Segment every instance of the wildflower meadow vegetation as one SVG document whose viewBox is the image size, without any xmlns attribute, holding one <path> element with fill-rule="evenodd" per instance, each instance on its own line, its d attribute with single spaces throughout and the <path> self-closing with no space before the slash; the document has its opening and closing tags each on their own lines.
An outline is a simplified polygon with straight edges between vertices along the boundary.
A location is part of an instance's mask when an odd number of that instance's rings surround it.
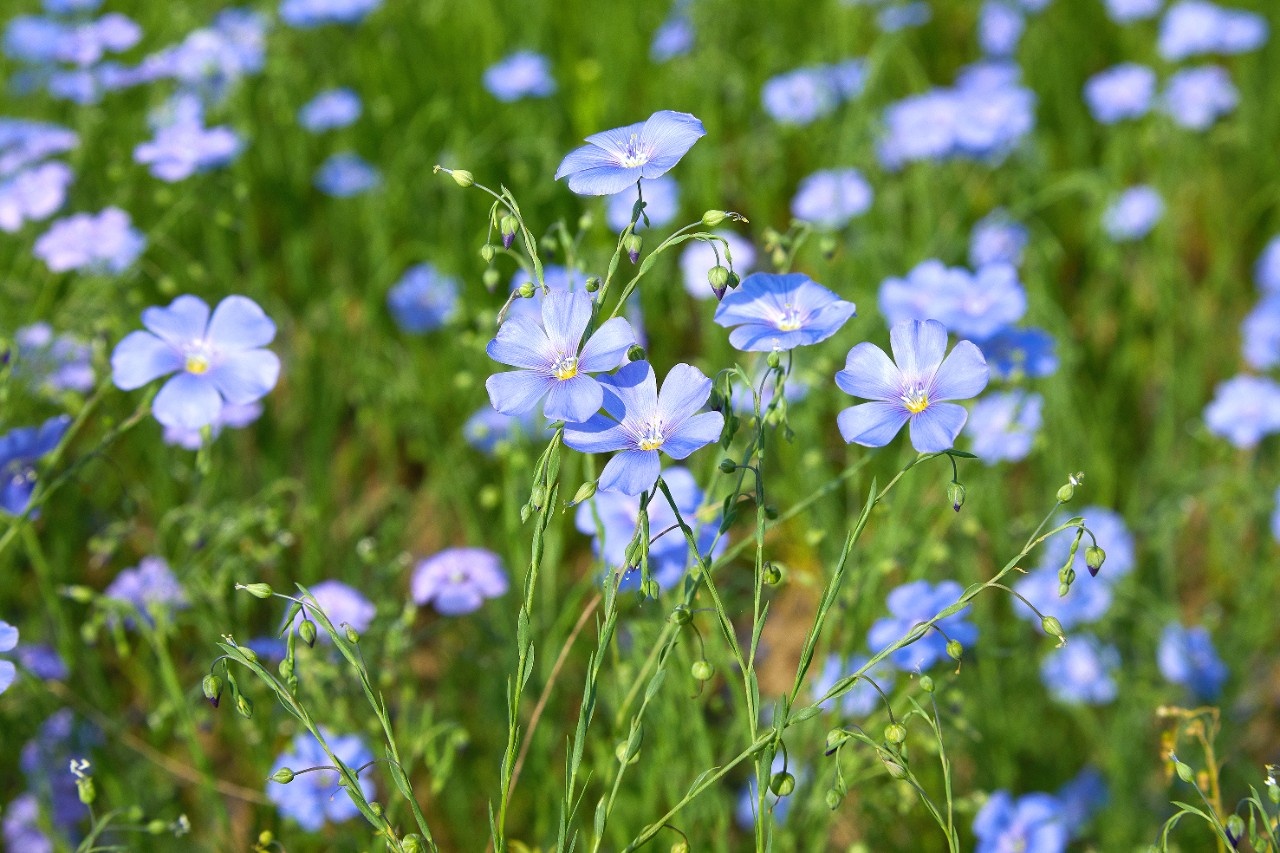
<svg viewBox="0 0 1280 853">
<path fill-rule="evenodd" d="M 19 853 L 122 850 L 391 851 L 1270 851 L 1280 853 L 1280 438 L 1280 44 L 1280 9 L 1270 0 L 669 0 L 648 4 L 476 0 L 8 0 L 0 14 L 0 847 Z"/>
</svg>

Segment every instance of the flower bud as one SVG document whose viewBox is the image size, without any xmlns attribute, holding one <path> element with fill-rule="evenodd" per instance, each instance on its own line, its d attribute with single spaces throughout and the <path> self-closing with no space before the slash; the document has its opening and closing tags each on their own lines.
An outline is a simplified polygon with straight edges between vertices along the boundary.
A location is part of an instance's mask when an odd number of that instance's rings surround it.
<svg viewBox="0 0 1280 853">
<path fill-rule="evenodd" d="M 600 278 L 597 276 L 589 276 L 585 283 L 585 288 L 588 293 L 596 293 L 600 288 L 602 283 Z"/>
<path fill-rule="evenodd" d="M 253 711 L 253 706 L 251 701 L 241 693 L 236 693 L 235 699 L 237 712 L 247 719 L 252 717 Z"/>
<path fill-rule="evenodd" d="M 76 778 L 75 782 L 79 801 L 85 805 L 92 805 L 96 798 L 96 789 L 92 777 L 85 776 Z"/>
<path fill-rule="evenodd" d="M 594 223 L 594 219 L 590 212 L 584 212 L 579 218 L 577 224 L 578 230 L 584 232 L 590 230 Z"/>
<path fill-rule="evenodd" d="M 781 358 L 780 353 L 776 350 L 774 350 L 769 352 L 766 358 L 766 362 L 769 368 L 775 369 L 779 367 L 781 362 Z"/>
<path fill-rule="evenodd" d="M 1180 761 L 1175 761 L 1175 767 L 1177 774 L 1182 781 L 1189 783 L 1194 783 L 1194 771 L 1189 765 Z"/>
<path fill-rule="evenodd" d="M 351 625 L 345 625 L 345 635 L 348 642 L 352 644 L 358 644 L 360 638 L 358 633 Z"/>
<path fill-rule="evenodd" d="M 1061 486 L 1057 492 L 1057 501 L 1061 503 L 1066 503 L 1072 500 L 1074 493 L 1074 483 L 1068 483 Z"/>
<path fill-rule="evenodd" d="M 1245 831 L 1245 825 L 1243 819 L 1237 814 L 1232 814 L 1227 819 L 1225 823 L 1225 830 L 1233 849 L 1238 849 L 1239 843 L 1243 836 Z"/>
<path fill-rule="evenodd" d="M 282 767 L 269 777 L 271 781 L 283 784 L 288 784 L 293 781 L 296 775 L 289 767 Z"/>
<path fill-rule="evenodd" d="M 919 680 L 919 684 L 922 690 L 927 693 L 932 694 L 935 689 L 935 685 L 931 676 L 926 675 L 922 675 Z"/>
<path fill-rule="evenodd" d="M 795 790 L 795 777 L 790 772 L 782 771 L 773 775 L 770 781 L 770 790 L 778 797 L 785 797 L 790 795 Z"/>
<path fill-rule="evenodd" d="M 1042 630 L 1048 635 L 1058 639 L 1061 645 L 1065 644 L 1065 635 L 1064 630 L 1059 620 L 1055 617 L 1050 615 L 1042 618 Z"/>
<path fill-rule="evenodd" d="M 260 599 L 266 599 L 272 596 L 272 589 L 270 585 L 265 583 L 253 583 L 249 584 L 236 584 L 236 589 L 241 589 Z"/>
<path fill-rule="evenodd" d="M 450 174 L 454 181 L 462 188 L 470 188 L 474 183 L 474 178 L 472 172 L 465 170 L 451 170 Z"/>
<path fill-rule="evenodd" d="M 531 282 L 526 281 L 520 285 L 517 292 L 521 298 L 532 298 L 536 291 L 536 286 Z"/>
<path fill-rule="evenodd" d="M 308 646 L 313 648 L 316 641 L 317 634 L 317 630 L 314 622 L 309 619 L 303 619 L 298 626 L 298 635 Z"/>
<path fill-rule="evenodd" d="M 202 681 L 202 690 L 205 697 L 215 709 L 219 706 L 220 696 L 223 689 L 223 681 L 219 676 L 212 674 L 207 674 Z"/>
<path fill-rule="evenodd" d="M 96 594 L 92 588 L 80 585 L 64 586 L 61 591 L 65 596 L 78 603 L 84 604 L 88 604 L 95 598 Z"/>
<path fill-rule="evenodd" d="M 500 279 L 500 275 L 496 269 L 488 268 L 482 274 L 482 281 L 487 290 L 491 292 L 495 289 Z"/>
<path fill-rule="evenodd" d="M 407 853 L 425 853 L 425 849 L 421 837 L 416 834 L 411 834 L 404 837 L 401 841 L 402 849 Z"/>
<path fill-rule="evenodd" d="M 496 250 L 493 245 L 486 243 L 480 248 L 480 254 L 483 260 L 487 263 L 492 261 L 496 254 Z"/>
<path fill-rule="evenodd" d="M 644 348 L 637 344 L 633 344 L 628 350 L 627 353 L 628 361 L 633 362 L 646 360 L 647 354 Z"/>
<path fill-rule="evenodd" d="M 737 469 L 737 464 L 731 458 L 725 457 L 719 464 L 719 469 L 722 473 L 727 474 L 731 473 Z"/>
<path fill-rule="evenodd" d="M 965 501 L 966 493 L 966 489 L 961 483 L 953 481 L 947 487 L 947 496 L 948 500 L 952 505 L 955 512 L 959 512 Z"/>
<path fill-rule="evenodd" d="M 382 817 L 384 813 L 384 810 L 380 803 L 373 801 L 369 803 L 370 810 L 376 817 Z"/>
<path fill-rule="evenodd" d="M 688 623 L 691 618 L 691 612 L 687 606 L 682 603 L 674 608 L 668 618 L 668 620 L 677 625 L 682 626 Z"/>
<path fill-rule="evenodd" d="M 295 667 L 293 659 L 286 657 L 278 664 L 278 672 L 283 678 L 287 679 L 294 675 Z"/>
<path fill-rule="evenodd" d="M 894 723 L 886 726 L 884 733 L 885 740 L 889 743 L 899 745 L 906 741 L 907 731 L 905 727 L 898 723 Z"/>
<path fill-rule="evenodd" d="M 953 639 L 946 644 L 946 652 L 953 660 L 960 661 L 963 654 L 963 646 L 960 641 Z"/>
<path fill-rule="evenodd" d="M 824 234 L 819 242 L 819 249 L 823 256 L 829 260 L 834 257 L 838 247 L 838 243 L 835 237 L 829 234 Z"/>
<path fill-rule="evenodd" d="M 727 268 L 718 264 L 710 269 L 707 274 L 708 281 L 712 289 L 716 294 L 718 298 L 722 298 L 728 284 L 730 272 Z"/>
<path fill-rule="evenodd" d="M 762 579 L 765 584 L 772 586 L 779 584 L 782 580 L 783 576 L 781 569 L 771 562 L 766 562 L 763 567 L 763 575 Z"/>
<path fill-rule="evenodd" d="M 258 663 L 258 656 L 252 649 L 246 646 L 238 646 L 237 648 L 243 658 L 251 663 Z"/>
<path fill-rule="evenodd" d="M 829 731 L 826 736 L 826 754 L 830 755 L 844 743 L 849 739 L 849 735 L 845 730 L 836 728 Z"/>
<path fill-rule="evenodd" d="M 592 480 L 582 484 L 576 492 L 569 506 L 575 506 L 592 498 L 596 493 L 598 486 L 598 481 Z"/>
<path fill-rule="evenodd" d="M 640 236 L 634 233 L 627 236 L 623 241 L 623 247 L 627 253 L 630 261 L 634 264 L 638 262 L 639 254 L 642 244 L 642 240 Z"/>
<path fill-rule="evenodd" d="M 825 802 L 828 808 L 833 811 L 838 808 L 842 801 L 842 797 L 838 791 L 834 789 L 828 789 L 824 797 Z"/>
<path fill-rule="evenodd" d="M 504 249 L 509 249 L 513 243 L 516 232 L 519 227 L 518 221 L 512 214 L 506 214 L 500 219 L 499 228 L 501 235 Z"/>
<path fill-rule="evenodd" d="M 717 227 L 723 223 L 727 217 L 727 212 L 720 210 L 713 209 L 705 211 L 702 217 L 702 222 L 705 227 L 712 228 Z"/>
<path fill-rule="evenodd" d="M 907 777 L 908 773 L 907 769 L 891 754 L 887 752 L 882 752 L 880 758 L 883 765 L 891 777 L 901 780 Z"/>
<path fill-rule="evenodd" d="M 690 847 L 686 840 L 681 839 L 673 842 L 670 848 L 670 853 L 689 853 Z"/>
<path fill-rule="evenodd" d="M 1095 545 L 1086 548 L 1085 555 L 1085 560 L 1091 576 L 1096 577 L 1106 558 L 1105 551 L 1100 547 Z"/>
<path fill-rule="evenodd" d="M 714 675 L 714 668 L 707 660 L 698 660 L 693 663 L 690 670 L 692 677 L 699 681 L 707 681 Z"/>
<path fill-rule="evenodd" d="M 153 836 L 162 834 L 167 830 L 168 825 L 164 820 L 156 818 L 150 821 L 146 824 L 146 832 Z"/>
<path fill-rule="evenodd" d="M 736 272 L 730 271 L 729 279 L 727 283 L 729 289 L 734 289 L 738 287 L 741 281 L 740 277 Z"/>
<path fill-rule="evenodd" d="M 786 251 L 779 245 L 771 253 L 771 262 L 775 269 L 780 270 L 786 266 L 788 258 Z"/>
</svg>

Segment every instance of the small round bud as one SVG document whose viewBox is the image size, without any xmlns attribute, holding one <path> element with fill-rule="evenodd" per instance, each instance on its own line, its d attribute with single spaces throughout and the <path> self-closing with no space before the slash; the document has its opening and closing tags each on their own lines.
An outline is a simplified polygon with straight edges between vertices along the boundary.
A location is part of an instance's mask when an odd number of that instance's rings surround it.
<svg viewBox="0 0 1280 853">
<path fill-rule="evenodd" d="M 596 493 L 598 486 L 598 481 L 592 480 L 582 484 L 576 492 L 571 502 L 571 506 L 579 504 L 592 498 Z"/>
<path fill-rule="evenodd" d="M 1225 823 L 1226 832 L 1233 848 L 1238 848 L 1239 842 L 1243 837 L 1245 830 L 1245 824 L 1243 819 L 1237 814 L 1232 814 L 1227 819 Z"/>
<path fill-rule="evenodd" d="M 627 252 L 629 260 L 634 264 L 638 262 L 639 255 L 642 244 L 642 240 L 640 236 L 634 233 L 627 236 L 623 241 L 623 249 Z"/>
<path fill-rule="evenodd" d="M 273 844 L 275 840 L 274 835 L 270 830 L 264 830 L 259 833 L 258 840 L 259 845 L 266 846 Z"/>
<path fill-rule="evenodd" d="M 781 358 L 780 353 L 776 350 L 774 350 L 769 352 L 766 358 L 766 362 L 769 368 L 775 369 L 779 367 L 781 362 Z"/>
<path fill-rule="evenodd" d="M 142 808 L 136 804 L 128 808 L 125 813 L 126 817 L 130 822 L 137 823 L 141 822 L 145 814 Z"/>
<path fill-rule="evenodd" d="M 245 695 L 237 693 L 235 698 L 237 711 L 242 716 L 246 718 L 251 718 L 253 713 L 253 704 Z"/>
<path fill-rule="evenodd" d="M 935 685 L 931 676 L 926 675 L 922 675 L 919 680 L 919 685 L 924 692 L 932 694 L 935 689 Z"/>
<path fill-rule="evenodd" d="M 310 647 L 314 647 L 317 636 L 317 630 L 314 622 L 309 619 L 303 619 L 298 626 L 298 636 Z"/>
<path fill-rule="evenodd" d="M 643 361 L 647 358 L 647 354 L 644 348 L 637 344 L 634 344 L 628 348 L 627 355 L 628 361 L 632 362 Z"/>
<path fill-rule="evenodd" d="M 951 639 L 946 645 L 946 652 L 954 660 L 959 661 L 963 654 L 964 649 L 962 644 L 959 640 Z"/>
<path fill-rule="evenodd" d="M 499 228 L 501 235 L 504 248 L 509 249 L 513 243 L 515 235 L 519 227 L 518 221 L 512 214 L 506 214 L 500 219 Z"/>
<path fill-rule="evenodd" d="M 778 797 L 785 797 L 790 795 L 795 790 L 795 776 L 788 772 L 782 771 L 773 775 L 770 781 L 770 790 Z"/>
<path fill-rule="evenodd" d="M 1057 500 L 1061 503 L 1066 503 L 1072 500 L 1074 493 L 1074 484 L 1068 483 L 1061 486 L 1057 492 Z"/>
<path fill-rule="evenodd" d="M 884 736 L 886 741 L 892 744 L 899 745 L 906 741 L 907 731 L 905 727 L 897 723 L 893 723 L 885 727 Z"/>
<path fill-rule="evenodd" d="M 482 281 L 487 290 L 492 291 L 500 281 L 500 275 L 496 269 L 488 268 L 482 274 Z"/>
<path fill-rule="evenodd" d="M 729 289 L 734 289 L 738 287 L 741 282 L 741 277 L 735 272 L 731 271 L 729 277 L 727 284 Z"/>
<path fill-rule="evenodd" d="M 737 469 L 737 463 L 730 458 L 726 457 L 719 464 L 719 470 L 723 473 L 727 474 L 731 473 Z"/>
<path fill-rule="evenodd" d="M 600 289 L 602 282 L 598 276 L 589 276 L 585 283 L 585 288 L 588 293 L 595 293 Z"/>
<path fill-rule="evenodd" d="M 78 797 L 81 803 L 87 805 L 92 805 L 96 798 L 96 789 L 92 777 L 80 777 L 75 780 L 76 784 Z"/>
<path fill-rule="evenodd" d="M 470 188 L 474 183 L 474 178 L 472 172 L 465 170 L 453 170 L 449 173 L 457 185 L 463 188 Z"/>
<path fill-rule="evenodd" d="M 531 282 L 524 282 L 519 287 L 517 292 L 521 298 L 532 298 L 536 291 L 536 286 Z"/>
<path fill-rule="evenodd" d="M 271 597 L 272 593 L 272 589 L 270 585 L 265 583 L 252 583 L 250 584 L 237 584 L 235 588 L 241 589 L 260 599 L 265 599 Z"/>
<path fill-rule="evenodd" d="M 1175 761 L 1175 767 L 1177 774 L 1182 781 L 1189 783 L 1194 783 L 1194 771 L 1189 765 L 1180 761 Z"/>
<path fill-rule="evenodd" d="M 585 231 L 590 230 L 594 223 L 594 219 L 590 212 L 585 212 L 578 218 L 577 226 L 579 231 Z"/>
<path fill-rule="evenodd" d="M 947 488 L 947 495 L 948 501 L 952 504 L 954 511 L 959 512 L 964 503 L 966 495 L 966 489 L 961 483 L 952 481 Z"/>
<path fill-rule="evenodd" d="M 681 603 L 674 608 L 668 618 L 673 623 L 679 626 L 683 626 L 689 622 L 692 615 L 689 609 L 685 604 Z"/>
<path fill-rule="evenodd" d="M 417 834 L 410 834 L 401 840 L 402 849 L 407 853 L 425 853 L 422 840 Z"/>
<path fill-rule="evenodd" d="M 690 670 L 692 677 L 699 681 L 707 681 L 714 675 L 714 668 L 707 660 L 698 660 L 693 663 Z"/>
<path fill-rule="evenodd" d="M 766 251 L 773 251 L 780 243 L 782 235 L 775 229 L 771 227 L 766 227 L 761 234 L 761 239 L 763 247 Z"/>
<path fill-rule="evenodd" d="M 1046 616 L 1042 618 L 1042 629 L 1046 634 L 1059 640 L 1063 641 L 1065 637 L 1064 629 L 1059 620 L 1053 616 Z"/>
<path fill-rule="evenodd" d="M 211 704 L 214 708 L 218 707 L 221 693 L 223 689 L 223 681 L 218 675 L 210 674 L 205 676 L 202 682 L 202 691 L 205 697 Z"/>
<path fill-rule="evenodd" d="M 289 767 L 282 767 L 269 777 L 270 780 L 282 784 L 288 784 L 293 781 L 296 775 Z"/>
<path fill-rule="evenodd" d="M 158 818 L 150 821 L 146 824 L 146 832 L 152 835 L 159 835 L 165 832 L 169 825 L 164 821 Z"/>
<path fill-rule="evenodd" d="M 1105 561 L 1106 555 L 1104 549 L 1095 545 L 1086 548 L 1085 555 L 1085 561 L 1091 575 L 1095 577 Z"/>
<path fill-rule="evenodd" d="M 369 803 L 370 811 L 376 816 L 381 817 L 384 812 L 383 808 L 380 803 L 375 801 Z"/>
<path fill-rule="evenodd" d="M 763 567 L 763 575 L 762 579 L 764 583 L 771 586 L 779 584 L 783 578 L 783 574 L 780 568 L 771 562 L 766 562 Z"/>
<path fill-rule="evenodd" d="M 638 749 L 633 753 L 630 753 L 630 745 L 628 741 L 620 741 L 615 748 L 615 757 L 618 762 L 624 764 L 634 764 L 639 760 Z"/>
<path fill-rule="evenodd" d="M 890 754 L 885 752 L 880 755 L 883 765 L 891 776 L 896 779 L 903 779 L 907 777 L 908 773 L 907 769 Z"/>
<path fill-rule="evenodd" d="M 480 248 L 480 254 L 483 260 L 487 263 L 492 261 L 496 254 L 496 249 L 493 245 L 486 243 Z"/>
<path fill-rule="evenodd" d="M 717 227 L 723 223 L 727 217 L 727 212 L 720 210 L 713 209 L 705 211 L 702 217 L 702 222 L 705 227 L 712 228 Z"/>
<path fill-rule="evenodd" d="M 278 668 L 279 673 L 283 678 L 287 679 L 294 675 L 295 667 L 293 660 L 287 657 L 280 661 Z"/>
<path fill-rule="evenodd" d="M 670 853 L 689 853 L 690 847 L 687 841 L 683 839 L 673 842 L 670 848 Z"/>
<path fill-rule="evenodd" d="M 849 735 L 845 730 L 836 728 L 831 730 L 827 733 L 825 741 L 827 754 L 831 753 L 837 749 L 845 742 L 849 739 Z"/>
<path fill-rule="evenodd" d="M 838 791 L 834 789 L 828 789 L 824 796 L 825 803 L 829 809 L 833 811 L 838 808 L 842 801 L 842 797 Z"/>
<path fill-rule="evenodd" d="M 726 267 L 717 264 L 710 269 L 707 274 L 708 281 L 713 289 L 722 292 L 727 286 L 730 272 Z"/>
<path fill-rule="evenodd" d="M 352 626 L 348 625 L 345 628 L 345 634 L 347 641 L 353 644 L 358 644 L 360 638 L 358 633 Z"/>
</svg>

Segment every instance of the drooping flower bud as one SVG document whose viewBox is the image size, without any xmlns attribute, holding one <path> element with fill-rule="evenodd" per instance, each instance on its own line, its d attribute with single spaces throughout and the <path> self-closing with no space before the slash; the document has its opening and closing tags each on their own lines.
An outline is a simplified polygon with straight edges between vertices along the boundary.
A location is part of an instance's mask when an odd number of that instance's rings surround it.
<svg viewBox="0 0 1280 853">
<path fill-rule="evenodd" d="M 966 489 L 961 483 L 953 481 L 947 486 L 947 496 L 948 500 L 952 505 L 955 512 L 959 512 L 965 501 L 966 495 Z"/>
<path fill-rule="evenodd" d="M 602 283 L 600 278 L 597 276 L 589 276 L 585 283 L 585 288 L 588 293 L 596 293 L 600 288 Z"/>
<path fill-rule="evenodd" d="M 298 629 L 298 635 L 308 646 L 313 648 L 316 641 L 317 634 L 317 630 L 314 622 L 308 619 L 303 619 L 300 623 Z"/>
<path fill-rule="evenodd" d="M 1086 548 L 1085 555 L 1085 560 L 1091 576 L 1096 577 L 1105 560 L 1106 556 L 1105 551 L 1100 547 L 1095 545 Z"/>
<path fill-rule="evenodd" d="M 724 266 L 717 264 L 710 269 L 707 274 L 708 281 L 713 291 L 718 299 L 722 299 L 728 286 L 730 275 L 730 271 Z"/>
<path fill-rule="evenodd" d="M 907 731 L 905 727 L 898 723 L 894 723 L 886 726 L 884 733 L 885 740 L 889 743 L 899 745 L 906 741 Z"/>
<path fill-rule="evenodd" d="M 836 789 L 828 789 L 824 796 L 825 803 L 829 809 L 833 811 L 838 808 L 842 801 L 842 797 Z"/>
<path fill-rule="evenodd" d="M 487 263 L 492 261 L 496 254 L 496 250 L 493 245 L 486 243 L 480 248 L 480 254 L 483 260 Z"/>
<path fill-rule="evenodd" d="M 623 242 L 623 246 L 632 264 L 638 263 L 639 254 L 642 244 L 642 240 L 640 236 L 634 233 L 627 236 Z"/>
<path fill-rule="evenodd" d="M 462 188 L 470 188 L 474 183 L 474 178 L 472 172 L 465 170 L 452 170 L 450 174 L 454 181 Z"/>
<path fill-rule="evenodd" d="M 536 291 L 536 286 L 531 282 L 525 281 L 527 282 L 522 283 L 518 289 L 519 296 L 522 298 L 532 298 Z"/>
<path fill-rule="evenodd" d="M 795 790 L 795 778 L 793 774 L 785 771 L 780 771 L 772 776 L 769 787 L 774 794 L 780 798 L 788 796 Z"/>
<path fill-rule="evenodd" d="M 699 681 L 707 681 L 714 675 L 714 668 L 707 660 L 698 660 L 693 663 L 690 670 L 692 677 Z"/>
<path fill-rule="evenodd" d="M 1046 634 L 1057 639 L 1059 648 L 1065 645 L 1066 642 L 1064 629 L 1059 620 L 1053 616 L 1044 616 L 1041 623 L 1042 629 Z"/>
<path fill-rule="evenodd" d="M 513 243 L 515 235 L 519 227 L 518 221 L 512 214 L 506 214 L 500 219 L 499 228 L 501 235 L 504 249 L 509 249 Z"/>
<path fill-rule="evenodd" d="M 964 648 L 962 643 L 958 640 L 952 639 L 946 645 L 946 652 L 953 660 L 960 661 L 962 657 Z"/>
<path fill-rule="evenodd" d="M 219 676 L 212 674 L 207 674 L 202 681 L 202 691 L 206 699 L 211 703 L 212 707 L 217 708 L 219 705 L 221 693 L 223 689 L 223 681 Z"/>
<path fill-rule="evenodd" d="M 582 484 L 578 489 L 568 506 L 572 507 L 592 498 L 596 493 L 598 486 L 598 481 L 592 480 Z"/>
<path fill-rule="evenodd" d="M 702 216 L 702 222 L 705 227 L 712 228 L 717 227 L 723 223 L 727 217 L 727 212 L 720 210 L 712 209 L 704 212 Z"/>
</svg>

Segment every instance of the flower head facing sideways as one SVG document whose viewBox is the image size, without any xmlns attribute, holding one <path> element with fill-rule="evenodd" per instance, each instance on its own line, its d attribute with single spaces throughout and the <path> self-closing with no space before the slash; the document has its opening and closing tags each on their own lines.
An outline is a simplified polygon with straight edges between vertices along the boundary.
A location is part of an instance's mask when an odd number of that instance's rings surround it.
<svg viewBox="0 0 1280 853">
<path fill-rule="evenodd" d="M 720 325 L 734 328 L 730 335 L 730 343 L 739 350 L 768 352 L 789 350 L 795 347 L 817 343 L 833 335 L 856 312 L 854 304 L 840 299 L 833 293 L 800 273 L 781 275 L 765 273 L 754 273 L 746 278 L 739 288 L 722 299 L 715 313 L 715 321 Z"/>
<path fill-rule="evenodd" d="M 595 414 L 603 404 L 604 392 L 601 382 L 587 374 L 610 370 L 618 366 L 635 340 L 634 330 L 626 320 L 617 318 L 606 321 L 583 343 L 582 338 L 592 318 L 592 303 L 589 294 L 563 291 L 546 294 L 542 303 L 541 324 L 522 316 L 508 317 L 486 349 L 491 359 L 520 369 L 490 376 L 486 383 L 493 408 L 502 414 L 517 415 L 529 410 L 545 396 L 544 415 L 551 421 L 582 422 Z"/>
<path fill-rule="evenodd" d="M 981 392 L 988 382 L 989 371 L 980 349 L 970 341 L 961 341 L 946 355 L 947 333 L 941 322 L 912 320 L 897 324 L 890 331 L 893 361 L 877 346 L 865 341 L 849 351 L 846 368 L 835 375 L 836 384 L 846 393 L 873 401 L 846 408 L 838 415 L 838 426 L 846 442 L 872 447 L 885 446 L 909 421 L 912 446 L 920 453 L 939 453 L 952 447 L 968 416 L 963 407 L 950 401 L 970 398 Z"/>
<path fill-rule="evenodd" d="M 657 178 L 673 168 L 698 139 L 706 134 L 702 122 L 691 114 L 662 109 L 642 123 L 637 123 L 595 134 L 586 138 L 587 145 L 579 147 L 566 156 L 555 173 L 556 180 L 567 177 L 570 190 L 580 195 L 612 195 L 641 180 Z"/>
<path fill-rule="evenodd" d="M 719 438 L 724 422 L 720 412 L 699 412 L 710 395 L 713 382 L 699 370 L 687 364 L 677 364 L 670 370 L 659 392 L 653 367 L 646 361 L 631 362 L 602 382 L 606 389 L 604 405 L 609 417 L 598 413 L 585 422 L 566 426 L 564 444 L 581 452 L 593 453 L 621 451 L 607 463 L 598 481 L 599 490 L 618 490 L 629 495 L 638 495 L 653 487 L 660 473 L 659 449 L 678 461 Z"/>
</svg>

